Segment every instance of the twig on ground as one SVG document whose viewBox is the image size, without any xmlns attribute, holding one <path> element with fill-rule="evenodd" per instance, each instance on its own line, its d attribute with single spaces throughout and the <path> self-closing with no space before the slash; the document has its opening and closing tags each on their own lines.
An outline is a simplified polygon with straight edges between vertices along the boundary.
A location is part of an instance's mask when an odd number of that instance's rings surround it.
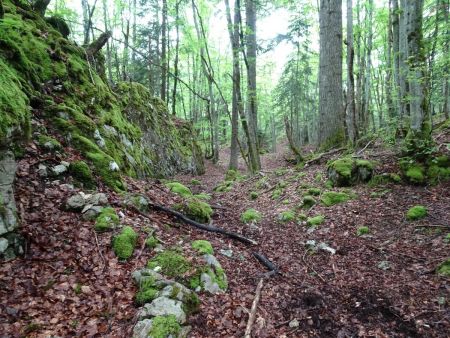
<svg viewBox="0 0 450 338">
<path fill-rule="evenodd" d="M 311 270 L 324 282 L 326 282 L 324 278 L 311 266 L 306 262 L 305 257 L 308 251 L 306 250 L 303 256 L 302 255 L 302 260 L 304 263 L 306 267 L 306 268 Z"/>
<path fill-rule="evenodd" d="M 374 140 L 370 140 L 366 145 L 366 146 L 357 152 L 356 155 L 357 156 L 363 153 L 372 142 Z"/>
<path fill-rule="evenodd" d="M 305 163 L 305 167 L 306 167 L 319 161 L 324 157 L 327 156 L 332 155 L 338 152 L 345 150 L 347 148 L 341 147 L 343 148 L 334 149 L 327 152 L 321 154 L 315 158 L 314 158 L 310 160 Z"/>
<path fill-rule="evenodd" d="M 105 270 L 106 266 L 106 262 L 104 257 L 102 253 L 99 245 L 98 238 L 96 231 L 94 230 L 95 239 L 97 248 L 100 256 L 102 260 L 103 266 L 103 271 Z"/>
<path fill-rule="evenodd" d="M 257 307 L 260 299 L 261 291 L 263 286 L 264 280 L 264 278 L 261 278 L 257 286 L 255 294 L 255 297 L 253 301 L 250 313 L 245 332 L 244 338 L 251 338 L 251 332 L 253 325 L 255 321 Z"/>
</svg>

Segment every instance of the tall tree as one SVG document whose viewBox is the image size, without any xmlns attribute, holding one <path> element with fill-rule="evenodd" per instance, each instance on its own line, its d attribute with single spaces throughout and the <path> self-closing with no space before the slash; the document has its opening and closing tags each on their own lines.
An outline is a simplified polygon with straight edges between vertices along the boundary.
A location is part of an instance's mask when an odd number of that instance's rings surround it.
<svg viewBox="0 0 450 338">
<path fill-rule="evenodd" d="M 320 34 L 319 82 L 319 144 L 326 148 L 331 147 L 343 142 L 345 137 L 344 124 L 344 111 L 342 95 L 342 26 L 342 0 L 321 0 L 319 16 Z"/>
<path fill-rule="evenodd" d="M 162 0 L 162 14 L 161 37 L 161 81 L 160 96 L 163 101 L 166 101 L 167 83 L 167 74 L 168 62 L 166 53 L 167 49 L 167 25 L 168 9 L 167 0 Z"/>
<path fill-rule="evenodd" d="M 347 116 L 347 126 L 348 134 L 350 141 L 354 143 L 358 137 L 358 132 L 356 116 L 355 94 L 354 67 L 354 55 L 353 22 L 353 0 L 347 0 L 347 100 L 346 104 Z"/>
</svg>

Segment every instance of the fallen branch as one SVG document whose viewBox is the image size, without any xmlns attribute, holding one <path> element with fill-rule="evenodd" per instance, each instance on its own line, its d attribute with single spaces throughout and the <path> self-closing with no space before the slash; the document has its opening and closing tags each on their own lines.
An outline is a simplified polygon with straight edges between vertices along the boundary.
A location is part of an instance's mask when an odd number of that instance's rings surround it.
<svg viewBox="0 0 450 338">
<path fill-rule="evenodd" d="M 372 142 L 372 140 L 370 140 L 366 145 L 366 146 L 357 152 L 356 156 L 357 156 L 364 152 L 367 148 Z"/>
<path fill-rule="evenodd" d="M 254 322 L 255 322 L 256 312 L 260 297 L 264 281 L 264 278 L 261 278 L 257 286 L 254 299 L 252 305 L 245 333 L 244 338 L 251 338 L 251 332 Z"/>
<path fill-rule="evenodd" d="M 314 158 L 310 160 L 305 163 L 305 167 L 306 167 L 310 165 L 320 161 L 323 157 L 335 154 L 346 149 L 345 147 L 341 147 L 343 148 L 334 149 L 327 152 L 321 154 L 315 158 Z"/>
<path fill-rule="evenodd" d="M 257 245 L 257 242 L 251 239 L 245 237 L 239 234 L 232 232 L 210 225 L 202 224 L 195 221 L 187 217 L 181 213 L 172 209 L 161 206 L 156 204 L 150 203 L 149 206 L 157 210 L 165 212 L 174 216 L 178 219 L 182 221 L 199 229 L 206 231 L 215 233 L 219 233 L 241 242 L 247 244 Z"/>
<path fill-rule="evenodd" d="M 273 274 L 278 274 L 279 272 L 279 268 L 273 263 L 269 260 L 263 255 L 259 253 L 253 252 L 253 256 L 263 265 L 271 272 L 271 276 Z"/>
<path fill-rule="evenodd" d="M 414 226 L 417 228 L 424 227 L 429 227 L 444 228 L 448 228 L 446 229 L 450 228 L 450 226 L 449 225 L 439 224 L 428 224 L 426 225 L 418 225 Z"/>
</svg>

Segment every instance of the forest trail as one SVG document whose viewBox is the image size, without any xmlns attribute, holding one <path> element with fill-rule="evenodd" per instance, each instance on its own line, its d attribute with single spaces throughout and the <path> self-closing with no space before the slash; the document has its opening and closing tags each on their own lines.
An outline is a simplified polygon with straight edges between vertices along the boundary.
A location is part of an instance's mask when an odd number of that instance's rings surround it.
<svg viewBox="0 0 450 338">
<path fill-rule="evenodd" d="M 207 192 L 213 194 L 212 205 L 220 206 L 213 218 L 214 225 L 238 232 L 259 242 L 257 247 L 249 247 L 216 234 L 199 233 L 198 238 L 209 239 L 216 251 L 232 249 L 232 257 L 217 255 L 228 276 L 230 290 L 225 294 L 202 298 L 201 312 L 192 318 L 192 337 L 241 337 L 244 332 L 258 281 L 266 270 L 252 255 L 253 251 L 262 253 L 280 268 L 281 274 L 265 280 L 254 329 L 254 337 L 299 337 L 392 336 L 423 336 L 444 337 L 449 328 L 449 312 L 441 302 L 450 295 L 446 280 L 433 273 L 436 265 L 448 256 L 448 245 L 444 241 L 450 208 L 450 192 L 448 183 L 428 188 L 389 183 L 371 187 L 363 185 L 341 190 L 355 194 L 352 200 L 329 207 L 321 205 L 319 196 L 315 197 L 318 203 L 309 209 L 300 209 L 305 190 L 316 188 L 325 191 L 325 167 L 323 163 L 299 171 L 282 160 L 284 153 L 263 155 L 263 162 L 271 167 L 264 170 L 264 174 L 235 183 L 230 192 L 214 193 L 213 188 L 223 181 L 226 170 L 223 162 L 216 166 L 208 162 L 206 175 L 196 178 L 203 184 L 189 187 L 195 192 Z M 396 172 L 395 153 L 381 148 L 367 149 L 365 156 L 381 162 L 376 172 Z M 287 210 L 296 210 L 308 216 L 325 215 L 325 222 L 315 228 L 308 228 L 305 221 L 280 221 L 280 215 Z M 419 222 L 408 222 L 405 218 L 406 211 L 415 204 L 421 204 L 429 208 L 429 217 Z M 248 208 L 254 208 L 262 214 L 262 220 L 256 224 L 243 224 L 239 216 Z M 370 230 L 369 235 L 357 236 L 357 229 L 366 225 Z M 274 186 L 284 186 L 280 197 L 273 198 Z M 190 186 L 191 177 L 180 176 L 176 179 Z M 256 201 L 249 197 L 250 191 L 259 192 Z M 264 182 L 263 187 L 257 188 L 258 182 Z"/>
</svg>

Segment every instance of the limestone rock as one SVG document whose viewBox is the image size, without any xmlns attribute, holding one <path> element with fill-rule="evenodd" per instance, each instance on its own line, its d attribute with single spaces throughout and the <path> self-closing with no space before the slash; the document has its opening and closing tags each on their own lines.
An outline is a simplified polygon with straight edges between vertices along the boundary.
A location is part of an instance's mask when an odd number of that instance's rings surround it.
<svg viewBox="0 0 450 338">
<path fill-rule="evenodd" d="M 150 332 L 152 328 L 152 320 L 150 319 L 145 319 L 136 323 L 133 330 L 133 338 L 148 338 Z"/>
<path fill-rule="evenodd" d="M 137 316 L 141 319 L 152 317 L 161 316 L 174 315 L 178 322 L 182 324 L 186 322 L 186 315 L 182 308 L 183 303 L 181 301 L 175 300 L 165 297 L 158 297 L 149 304 L 145 304 Z"/>
<path fill-rule="evenodd" d="M 80 192 L 74 195 L 73 195 L 67 199 L 66 204 L 66 209 L 74 211 L 80 211 L 84 213 L 88 210 L 93 208 L 96 206 L 102 206 L 107 204 L 108 200 L 107 196 L 103 193 L 90 194 L 86 194 L 82 192 Z M 94 210 L 93 213 L 94 213 L 101 210 Z"/>
</svg>

